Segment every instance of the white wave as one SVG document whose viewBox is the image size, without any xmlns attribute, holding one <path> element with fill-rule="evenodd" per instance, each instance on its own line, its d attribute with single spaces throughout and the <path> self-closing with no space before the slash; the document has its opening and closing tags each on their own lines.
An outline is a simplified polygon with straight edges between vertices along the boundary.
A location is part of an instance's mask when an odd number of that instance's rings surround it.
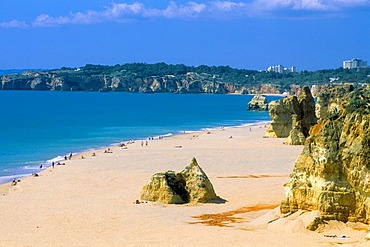
<svg viewBox="0 0 370 247">
<path fill-rule="evenodd" d="M 57 156 L 57 157 L 47 160 L 46 163 L 51 164 L 53 161 L 54 163 L 64 160 L 64 156 Z"/>
<path fill-rule="evenodd" d="M 159 137 L 169 137 L 175 135 L 172 133 L 167 133 L 167 134 L 156 136 L 155 135 L 154 139 L 159 139 Z"/>
<path fill-rule="evenodd" d="M 197 130 L 185 130 L 179 133 L 183 134 L 187 134 L 198 133 L 201 131 Z"/>
<path fill-rule="evenodd" d="M 22 169 L 25 170 L 32 170 L 39 169 L 39 166 L 35 165 L 25 165 L 27 166 L 23 166 Z"/>
<path fill-rule="evenodd" d="M 236 127 L 240 127 L 253 126 L 264 125 L 269 124 L 273 121 L 258 121 L 260 122 L 248 123 L 237 126 L 233 126 Z"/>
<path fill-rule="evenodd" d="M 31 173 L 22 173 L 24 174 L 8 175 L 4 176 L 0 176 L 0 184 L 5 184 L 3 183 L 11 182 L 15 177 L 15 179 L 19 179 L 23 177 L 30 176 L 33 174 Z"/>
</svg>

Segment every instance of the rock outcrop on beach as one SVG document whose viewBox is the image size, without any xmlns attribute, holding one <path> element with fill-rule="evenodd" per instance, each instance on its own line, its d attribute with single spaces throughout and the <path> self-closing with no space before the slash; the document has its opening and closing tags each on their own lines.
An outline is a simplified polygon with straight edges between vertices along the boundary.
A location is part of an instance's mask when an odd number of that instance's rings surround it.
<svg viewBox="0 0 370 247">
<path fill-rule="evenodd" d="M 318 210 L 324 220 L 357 221 L 370 224 L 370 88 L 349 92 L 347 88 L 335 88 L 328 91 L 337 93 L 331 94 L 327 102 L 336 102 L 336 110 L 328 113 L 326 118 L 322 119 L 311 130 L 311 134 L 307 139 L 303 150 L 297 160 L 290 180 L 285 186 L 286 197 L 281 204 L 281 213 L 295 212 L 300 209 L 307 210 Z"/>
<path fill-rule="evenodd" d="M 262 95 L 258 94 L 256 94 L 248 104 L 248 110 L 265 111 L 269 110 L 268 109 L 268 103 L 266 97 Z"/>
<path fill-rule="evenodd" d="M 269 103 L 270 114 L 272 121 L 266 133 L 266 136 L 271 137 L 277 137 L 282 138 L 287 137 L 287 143 L 294 145 L 303 145 L 309 134 L 310 129 L 317 121 L 315 114 L 315 104 L 309 88 L 310 87 L 304 86 L 299 97 L 293 96 Z"/>
<path fill-rule="evenodd" d="M 293 122 L 295 122 L 299 113 L 299 104 L 296 96 L 292 96 L 290 97 L 281 99 L 277 101 L 272 101 L 269 105 L 269 112 L 272 119 L 272 122 L 269 127 L 266 133 L 266 136 L 275 137 L 288 137 L 293 125 Z"/>
<path fill-rule="evenodd" d="M 197 162 L 194 157 L 190 164 L 182 171 L 177 173 L 173 171 L 162 172 L 154 174 L 148 184 L 143 187 L 140 196 L 141 200 L 150 201 L 159 201 L 168 204 L 201 203 L 214 202 L 222 200 L 221 198 L 217 196 L 211 183 L 207 176 Z"/>
</svg>

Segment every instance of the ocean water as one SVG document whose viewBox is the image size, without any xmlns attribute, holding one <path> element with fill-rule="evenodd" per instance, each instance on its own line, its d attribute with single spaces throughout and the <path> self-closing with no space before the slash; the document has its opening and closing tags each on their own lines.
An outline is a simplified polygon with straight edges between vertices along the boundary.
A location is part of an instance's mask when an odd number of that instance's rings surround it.
<svg viewBox="0 0 370 247">
<path fill-rule="evenodd" d="M 46 167 L 50 166 L 51 162 L 60 159 L 71 152 L 75 153 L 109 146 L 124 141 L 164 135 L 172 135 L 182 133 L 186 131 L 194 131 L 211 128 L 234 126 L 270 121 L 269 112 L 253 112 L 247 111 L 247 104 L 253 96 L 247 95 L 182 94 L 143 94 L 121 93 L 72 92 L 29 91 L 0 91 L 0 184 L 9 181 L 14 177 L 19 177 L 40 171 L 38 167 L 41 163 Z M 278 99 L 276 97 L 269 97 L 269 101 Z"/>
</svg>

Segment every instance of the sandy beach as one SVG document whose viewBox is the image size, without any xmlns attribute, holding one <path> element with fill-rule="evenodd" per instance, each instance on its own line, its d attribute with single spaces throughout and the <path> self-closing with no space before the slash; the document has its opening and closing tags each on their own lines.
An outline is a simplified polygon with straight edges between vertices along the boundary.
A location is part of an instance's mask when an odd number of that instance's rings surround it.
<svg viewBox="0 0 370 247">
<path fill-rule="evenodd" d="M 104 149 L 95 151 L 96 156 L 92 156 L 92 152 L 77 155 L 63 165 L 57 165 L 40 173 L 38 177 L 25 177 L 16 185 L 5 184 L 0 187 L 0 210 L 1 214 L 0 235 L 0 246 L 338 246 L 370 246 L 364 239 L 368 231 L 364 224 L 330 222 L 324 228 L 314 232 L 305 229 L 305 226 L 315 213 L 299 212 L 286 218 L 279 218 L 279 204 L 284 195 L 283 184 L 288 181 L 296 159 L 303 147 L 283 145 L 284 139 L 263 138 L 266 128 L 262 125 L 205 131 L 180 135 L 158 140 L 151 140 L 142 147 L 140 139 L 124 147 L 110 147 L 112 153 L 105 153 Z M 228 202 L 218 204 L 172 205 L 151 202 L 134 204 L 135 199 L 139 199 L 141 189 L 154 173 L 169 170 L 180 171 L 189 164 L 194 156 L 211 181 L 217 194 Z"/>
</svg>

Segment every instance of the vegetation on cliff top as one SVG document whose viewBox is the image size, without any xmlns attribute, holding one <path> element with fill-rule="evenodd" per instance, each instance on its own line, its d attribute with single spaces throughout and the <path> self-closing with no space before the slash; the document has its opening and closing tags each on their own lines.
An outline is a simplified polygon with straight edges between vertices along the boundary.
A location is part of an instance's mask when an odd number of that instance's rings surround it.
<svg viewBox="0 0 370 247">
<path fill-rule="evenodd" d="M 142 63 L 128 63 L 128 64 L 109 66 L 105 65 L 95 65 L 89 64 L 79 68 L 73 68 L 63 67 L 59 69 L 46 70 L 42 70 L 12 74 L 7 74 L 6 79 L 2 78 L 3 84 L 2 89 L 24 89 L 29 87 L 23 85 L 26 83 L 34 85 L 36 83 L 29 81 L 38 78 L 43 77 L 47 82 L 49 79 L 58 77 L 69 85 L 60 87 L 67 90 L 74 88 L 77 90 L 105 90 L 100 84 L 90 87 L 91 81 L 98 81 L 104 78 L 119 78 L 127 84 L 137 84 L 146 80 L 158 79 L 159 83 L 170 80 L 179 82 L 196 83 L 200 85 L 210 84 L 224 84 L 228 87 L 233 86 L 236 91 L 247 93 L 277 93 L 288 92 L 292 89 L 291 85 L 319 85 L 337 82 L 348 82 L 358 84 L 370 82 L 370 68 L 356 69 L 343 69 L 343 68 L 312 71 L 307 71 L 283 73 L 231 68 L 230 66 L 208 66 L 204 65 L 196 66 L 187 66 L 182 64 L 170 65 L 163 63 L 150 64 Z M 45 85 L 44 87 L 36 87 L 36 90 L 47 90 Z M 13 85 L 9 87 L 3 85 L 10 82 Z M 22 82 L 18 80 L 28 80 L 28 82 Z"/>
<path fill-rule="evenodd" d="M 309 71 L 305 70 L 300 72 L 288 73 L 281 73 L 233 68 L 229 66 L 208 66 L 204 65 L 196 66 L 188 66 L 181 64 L 173 65 L 169 65 L 165 63 L 148 64 L 144 63 L 129 63 L 129 64 L 109 66 L 101 65 L 95 65 L 89 64 L 80 68 L 68 68 L 64 67 L 56 70 L 52 70 L 52 72 L 59 73 L 70 73 L 78 75 L 123 76 L 130 76 L 144 78 L 152 76 L 176 75 L 183 75 L 190 72 L 201 74 L 209 74 L 226 82 L 232 84 L 242 84 L 240 85 L 259 83 L 272 83 L 284 85 L 296 84 L 300 85 L 307 84 L 324 84 L 329 83 L 331 79 L 338 82 L 350 82 L 365 83 L 370 82 L 370 68 L 356 69 L 345 69 L 341 68 L 335 69 L 329 69 L 314 71 Z"/>
<path fill-rule="evenodd" d="M 350 96 L 349 102 L 347 110 L 349 111 L 347 112 L 357 112 L 361 114 L 370 114 L 370 91 L 362 89 L 363 90 L 359 90 L 352 92 L 352 94 Z"/>
</svg>

